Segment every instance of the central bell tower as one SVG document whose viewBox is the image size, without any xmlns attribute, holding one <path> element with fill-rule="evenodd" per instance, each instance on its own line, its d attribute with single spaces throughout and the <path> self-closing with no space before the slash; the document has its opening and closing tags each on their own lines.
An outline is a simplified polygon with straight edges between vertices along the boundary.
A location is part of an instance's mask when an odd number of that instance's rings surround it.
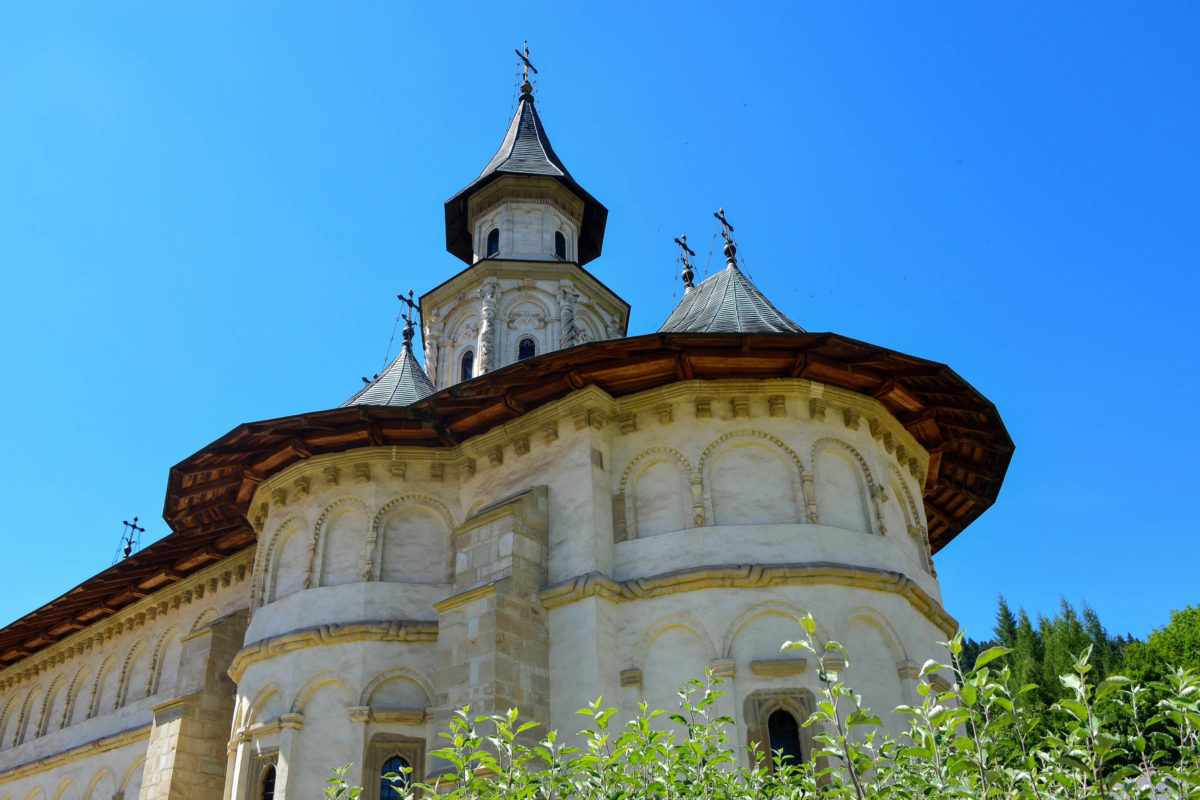
<svg viewBox="0 0 1200 800">
<path fill-rule="evenodd" d="M 525 70 L 518 106 L 500 147 L 477 178 L 445 203 L 447 250 L 469 266 L 420 298 L 426 371 L 438 390 L 530 357 L 592 341 L 625 336 L 630 306 L 581 266 L 600 256 L 608 210 L 574 180 L 552 147 L 535 107 L 526 49 Z"/>
</svg>

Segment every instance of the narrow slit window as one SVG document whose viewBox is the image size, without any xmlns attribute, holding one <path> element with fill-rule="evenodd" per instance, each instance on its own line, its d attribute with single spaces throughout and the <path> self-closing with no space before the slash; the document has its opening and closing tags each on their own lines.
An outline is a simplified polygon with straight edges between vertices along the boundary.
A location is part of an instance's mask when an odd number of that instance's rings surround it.
<svg viewBox="0 0 1200 800">
<path fill-rule="evenodd" d="M 260 776 L 259 787 L 258 800 L 274 800 L 276 779 L 276 770 L 274 764 L 268 764 L 262 771 Z"/>
<path fill-rule="evenodd" d="M 394 755 L 386 760 L 381 768 L 379 800 L 400 800 L 402 788 L 408 785 L 408 773 L 404 771 L 410 768 L 408 761 L 398 755 Z M 386 776 L 390 774 L 397 774 L 398 778 L 390 779 Z"/>
<path fill-rule="evenodd" d="M 530 358 L 536 355 L 536 343 L 531 337 L 526 337 L 521 339 L 518 345 L 518 360 L 522 360 Z"/>
<path fill-rule="evenodd" d="M 499 232 L 498 228 L 493 228 L 488 234 L 486 242 L 486 256 L 491 257 L 499 254 Z"/>
<path fill-rule="evenodd" d="M 461 380 L 465 381 L 473 378 L 473 368 L 474 356 L 473 351 L 468 350 L 463 355 L 461 361 Z"/>
<path fill-rule="evenodd" d="M 556 231 L 555 234 L 554 244 L 556 257 L 562 260 L 566 260 L 566 241 L 565 237 L 561 231 Z"/>
<path fill-rule="evenodd" d="M 799 765 L 802 758 L 799 731 L 799 726 L 794 716 L 786 710 L 780 709 L 770 714 L 768 721 L 768 730 L 771 753 L 777 764 Z"/>
</svg>

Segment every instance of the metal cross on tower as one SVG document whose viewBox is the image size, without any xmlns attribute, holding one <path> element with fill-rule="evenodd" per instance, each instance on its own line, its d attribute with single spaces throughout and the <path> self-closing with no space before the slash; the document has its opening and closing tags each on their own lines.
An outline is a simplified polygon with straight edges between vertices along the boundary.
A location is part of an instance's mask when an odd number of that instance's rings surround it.
<svg viewBox="0 0 1200 800">
<path fill-rule="evenodd" d="M 527 40 L 523 40 L 524 46 L 524 53 L 518 50 L 515 51 L 517 56 L 523 61 L 523 68 L 522 79 L 524 83 L 528 83 L 528 74 L 531 68 L 535 75 L 539 73 L 529 59 L 530 53 Z"/>
<path fill-rule="evenodd" d="M 402 332 L 404 342 L 403 346 L 411 351 L 414 334 L 413 318 L 412 315 L 414 310 L 420 313 L 419 305 L 413 299 L 414 291 L 410 289 L 407 296 L 401 295 L 397 295 L 398 299 L 406 306 L 404 317 L 406 324 Z"/>
<path fill-rule="evenodd" d="M 716 217 L 722 226 L 722 233 L 723 237 L 727 242 L 731 240 L 730 233 L 734 232 L 734 227 L 730 224 L 725 216 L 724 208 L 720 208 L 718 212 L 714 212 L 714 217 Z"/>
<path fill-rule="evenodd" d="M 693 280 L 694 278 L 694 272 L 690 261 L 690 257 L 695 257 L 696 253 L 688 247 L 686 234 L 674 239 L 675 243 L 680 247 L 680 258 L 683 264 L 683 269 L 681 275 L 685 289 L 685 291 L 694 288 Z"/>
<path fill-rule="evenodd" d="M 122 540 L 124 544 L 123 551 L 123 557 L 128 558 L 131 554 L 135 546 L 140 545 L 140 534 L 145 532 L 144 528 L 138 525 L 139 518 L 135 516 L 132 522 L 128 521 L 122 521 L 125 528 L 122 535 Z"/>
</svg>

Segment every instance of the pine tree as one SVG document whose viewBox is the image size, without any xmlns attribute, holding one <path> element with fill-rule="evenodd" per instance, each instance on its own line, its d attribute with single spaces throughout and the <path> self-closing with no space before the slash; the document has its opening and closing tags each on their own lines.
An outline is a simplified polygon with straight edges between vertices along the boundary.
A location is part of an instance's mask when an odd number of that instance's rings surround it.
<svg viewBox="0 0 1200 800">
<path fill-rule="evenodd" d="M 994 632 L 995 641 L 999 644 L 1011 648 L 1016 646 L 1017 628 L 1017 621 L 1003 595 L 999 595 Z"/>
</svg>

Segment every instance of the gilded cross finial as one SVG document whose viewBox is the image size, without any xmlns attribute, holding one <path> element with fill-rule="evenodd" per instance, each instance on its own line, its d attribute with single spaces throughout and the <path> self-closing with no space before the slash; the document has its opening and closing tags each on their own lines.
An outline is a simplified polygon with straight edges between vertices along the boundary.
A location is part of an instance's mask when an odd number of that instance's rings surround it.
<svg viewBox="0 0 1200 800">
<path fill-rule="evenodd" d="M 139 520 L 138 516 L 134 516 L 132 522 L 128 521 L 122 521 L 126 531 L 122 534 L 123 550 L 123 558 L 129 558 L 133 551 L 140 543 L 140 534 L 145 532 L 145 528 L 137 524 Z"/>
<path fill-rule="evenodd" d="M 529 72 L 531 69 L 536 76 L 538 72 L 529 59 L 530 53 L 527 40 L 524 40 L 524 53 L 518 50 L 514 52 L 523 63 L 522 82 L 521 88 L 522 98 L 531 97 L 532 91 L 532 86 L 529 81 Z"/>
<path fill-rule="evenodd" d="M 680 247 L 680 258 L 683 264 L 683 269 L 681 275 L 685 289 L 685 293 L 694 288 L 694 273 L 689 257 L 693 257 L 697 254 L 688 247 L 686 235 L 674 238 L 675 243 Z"/>
</svg>

